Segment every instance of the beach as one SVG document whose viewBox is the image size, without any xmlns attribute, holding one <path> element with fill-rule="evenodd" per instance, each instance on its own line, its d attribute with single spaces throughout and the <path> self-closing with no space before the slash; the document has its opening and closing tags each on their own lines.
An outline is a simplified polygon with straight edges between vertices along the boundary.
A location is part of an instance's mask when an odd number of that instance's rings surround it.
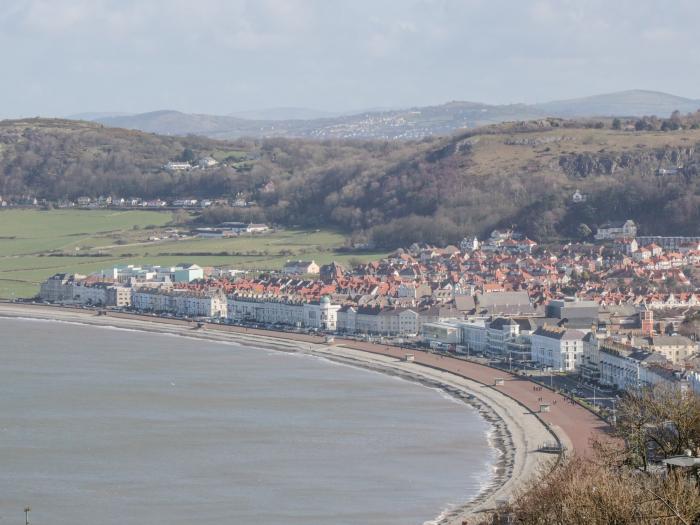
<svg viewBox="0 0 700 525">
<path fill-rule="evenodd" d="M 36 305 L 0 303 L 0 317 L 33 318 L 146 331 L 221 342 L 243 343 L 247 346 L 307 354 L 354 366 L 368 368 L 440 389 L 457 399 L 474 406 L 491 425 L 490 440 L 499 455 L 491 481 L 477 497 L 445 511 L 431 523 L 450 525 L 473 520 L 478 513 L 493 508 L 500 502 L 507 501 L 541 469 L 551 468 L 560 457 L 555 454 L 537 451 L 544 445 L 559 443 L 570 453 L 588 454 L 590 450 L 588 440 L 602 431 L 604 423 L 581 407 L 568 405 L 564 399 L 549 391 L 544 394 L 552 405 L 551 413 L 539 413 L 539 399 L 544 393 L 533 391 L 531 382 L 484 366 L 456 359 L 419 352 L 414 352 L 414 361 L 403 360 L 407 351 L 396 348 L 342 340 L 329 344 L 320 337 L 246 329 L 221 325 L 208 325 L 203 329 L 197 329 L 196 324 L 159 318 L 120 314 L 97 315 L 96 311 Z M 496 385 L 496 378 L 503 379 L 503 385 Z"/>
</svg>

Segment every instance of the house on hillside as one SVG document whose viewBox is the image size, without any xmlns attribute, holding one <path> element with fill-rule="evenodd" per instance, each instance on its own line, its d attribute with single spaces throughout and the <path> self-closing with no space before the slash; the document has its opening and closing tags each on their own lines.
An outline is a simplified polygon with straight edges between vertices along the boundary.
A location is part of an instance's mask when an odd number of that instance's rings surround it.
<svg viewBox="0 0 700 525">
<path fill-rule="evenodd" d="M 319 266 L 313 261 L 287 261 L 282 270 L 283 274 L 290 275 L 319 274 L 320 270 Z"/>
<path fill-rule="evenodd" d="M 197 163 L 198 167 L 201 168 L 209 168 L 217 165 L 218 163 L 215 159 L 209 156 L 205 156 L 207 157 L 200 158 Z"/>
<path fill-rule="evenodd" d="M 581 193 L 578 189 L 573 193 L 571 200 L 572 198 L 572 202 L 577 203 L 581 203 L 586 202 L 587 198 L 586 194 Z"/>
<path fill-rule="evenodd" d="M 171 161 L 163 166 L 165 170 L 176 171 L 183 171 L 191 169 L 193 167 L 187 162 L 181 162 Z"/>
<path fill-rule="evenodd" d="M 633 220 L 628 220 L 624 221 L 607 223 L 599 227 L 595 235 L 595 239 L 599 241 L 620 239 L 625 238 L 629 239 L 637 236 L 637 227 Z"/>
</svg>

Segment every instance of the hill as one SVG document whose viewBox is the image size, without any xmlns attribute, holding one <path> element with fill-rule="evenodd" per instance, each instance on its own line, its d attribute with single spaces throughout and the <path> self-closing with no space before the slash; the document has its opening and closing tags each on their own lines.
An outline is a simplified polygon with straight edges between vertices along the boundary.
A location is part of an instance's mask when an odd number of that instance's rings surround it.
<svg viewBox="0 0 700 525">
<path fill-rule="evenodd" d="M 200 114 L 188 114 L 171 110 L 161 110 L 134 115 L 112 116 L 89 119 L 113 127 L 117 127 L 167 135 L 196 135 L 212 137 L 228 136 L 232 130 L 236 130 L 234 136 L 256 136 L 263 135 L 268 131 L 272 132 L 273 126 L 269 124 L 259 124 L 254 121 L 228 116 L 220 116 Z"/>
<path fill-rule="evenodd" d="M 555 101 L 534 105 L 537 109 L 550 116 L 569 117 L 624 116 L 635 116 L 639 117 L 647 115 L 666 116 L 677 110 L 683 113 L 692 113 L 700 109 L 700 101 L 681 97 L 661 92 L 642 90 L 630 90 L 575 99 Z"/>
<path fill-rule="evenodd" d="M 577 99 L 564 100 L 532 105 L 521 104 L 493 105 L 472 102 L 456 101 L 434 106 L 372 111 L 341 115 L 326 114 L 298 108 L 281 108 L 264 111 L 243 112 L 229 116 L 190 114 L 167 110 L 134 115 L 106 116 L 87 119 L 98 121 L 107 125 L 164 134 L 180 135 L 195 134 L 222 139 L 233 139 L 243 137 L 286 137 L 324 139 L 365 139 L 412 140 L 430 136 L 445 136 L 460 130 L 509 121 L 530 120 L 549 116 L 555 117 L 635 116 L 654 115 L 665 117 L 677 110 L 684 114 L 700 110 L 700 101 L 652 91 L 632 90 Z"/>
<path fill-rule="evenodd" d="M 76 120 L 97 121 L 104 118 L 119 117 L 129 116 L 133 115 L 132 113 L 120 112 L 83 112 L 81 113 L 74 114 L 64 117 L 67 119 L 72 120 Z"/>
<path fill-rule="evenodd" d="M 222 190 L 219 180 L 202 173 L 193 173 L 183 178 L 163 170 L 162 166 L 169 161 L 197 158 L 195 152 L 205 152 L 221 159 L 231 156 L 236 158 L 245 153 L 238 149 L 226 150 L 227 145 L 202 137 L 171 137 L 117 128 L 108 128 L 100 124 L 91 122 L 36 118 L 30 119 L 0 121 L 0 195 L 4 197 L 28 195 L 52 200 L 73 199 L 81 195 L 112 195 L 153 197 L 183 193 L 217 192 Z M 245 145 L 229 145 L 234 149 Z"/>
<path fill-rule="evenodd" d="M 340 115 L 309 119 L 301 118 L 309 113 L 305 111 L 244 112 L 234 116 L 222 116 L 184 113 L 176 111 L 165 110 L 133 115 L 101 117 L 92 120 L 111 126 L 164 134 L 181 135 L 194 134 L 221 139 L 279 137 L 325 139 L 374 139 L 403 140 L 418 139 L 428 136 L 452 134 L 455 130 L 510 120 L 521 120 L 545 116 L 542 112 L 525 105 L 494 106 L 468 102 L 451 102 L 444 105 L 396 110 L 374 111 L 351 115 Z M 268 120 L 260 118 L 272 115 L 287 115 L 285 120 Z"/>
<path fill-rule="evenodd" d="M 487 126 L 444 138 L 431 138 L 418 141 L 316 141 L 289 139 L 222 141 L 192 137 L 169 137 L 68 121 L 34 119 L 0 122 L 0 195 L 32 195 L 52 199 L 105 195 L 156 197 L 233 197 L 238 194 L 258 204 L 242 208 L 214 207 L 203 212 L 201 221 L 246 220 L 313 227 L 332 226 L 344 229 L 358 241 L 373 240 L 378 246 L 400 246 L 417 240 L 438 243 L 456 242 L 468 234 L 486 235 L 492 228 L 514 225 L 535 239 L 579 238 L 608 220 L 635 219 L 644 234 L 700 234 L 700 117 L 672 123 L 684 129 L 661 131 L 669 121 L 647 121 L 651 131 L 625 131 L 635 122 L 622 122 L 620 130 L 611 128 L 611 122 L 550 119 Z M 186 156 L 195 158 L 210 154 L 223 161 L 214 169 L 173 172 L 161 168 L 167 161 Z M 573 202 L 577 189 L 586 201 Z"/>
<path fill-rule="evenodd" d="M 256 110 L 250 110 L 234 112 L 228 116 L 244 119 L 253 120 L 311 120 L 316 119 L 337 117 L 343 114 L 342 112 L 332 112 L 312 109 L 308 108 L 292 107 L 278 107 L 276 108 L 268 108 Z"/>
</svg>

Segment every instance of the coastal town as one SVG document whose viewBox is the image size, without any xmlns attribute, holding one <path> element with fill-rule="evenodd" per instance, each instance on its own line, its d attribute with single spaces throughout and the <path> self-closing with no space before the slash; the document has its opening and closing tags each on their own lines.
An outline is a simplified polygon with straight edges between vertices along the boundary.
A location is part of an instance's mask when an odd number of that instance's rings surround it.
<svg viewBox="0 0 700 525">
<path fill-rule="evenodd" d="M 510 370 L 544 370 L 559 377 L 575 377 L 580 382 L 621 391 L 660 384 L 700 391 L 700 360 L 696 340 L 700 306 L 700 237 L 662 237 L 638 236 L 635 222 L 628 220 L 601 226 L 591 243 L 570 243 L 544 247 L 513 230 L 494 230 L 486 240 L 468 236 L 457 246 L 437 247 L 415 243 L 382 259 L 349 268 L 335 262 L 321 266 L 314 261 L 289 260 L 279 272 L 253 272 L 224 267 L 202 267 L 191 261 L 172 266 L 119 265 L 88 275 L 56 274 L 42 283 L 37 299 L 46 303 L 119 310 L 218 323 L 240 324 L 277 330 L 307 332 L 387 342 L 434 351 L 494 360 Z"/>
<path fill-rule="evenodd" d="M 7 0 L 0 18 L 7 70 L 0 121 L 0 524 L 190 525 L 194 523 L 282 525 L 700 525 L 700 99 L 696 45 L 700 2 L 426 1 L 208 0 L 204 2 L 47 0 Z"/>
</svg>

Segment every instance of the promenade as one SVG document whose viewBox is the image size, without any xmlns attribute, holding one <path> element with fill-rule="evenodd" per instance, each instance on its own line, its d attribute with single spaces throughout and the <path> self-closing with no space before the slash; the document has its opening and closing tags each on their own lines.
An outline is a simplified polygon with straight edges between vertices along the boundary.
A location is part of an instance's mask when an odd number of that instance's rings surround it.
<svg viewBox="0 0 700 525">
<path fill-rule="evenodd" d="M 536 384 L 525 377 L 518 376 L 505 371 L 450 356 L 353 341 L 349 342 L 341 341 L 341 345 L 356 349 L 401 359 L 408 353 L 414 354 L 414 363 L 449 372 L 483 384 L 485 388 L 494 388 L 514 399 L 533 413 L 537 413 L 540 418 L 562 437 L 573 453 L 586 456 L 592 453 L 591 440 L 605 438 L 610 429 L 607 423 L 587 409 L 576 403 L 572 404 L 569 398 L 543 387 L 539 390 L 534 390 Z M 550 405 L 549 412 L 539 412 L 540 398 L 542 402 Z M 496 377 L 504 380 L 502 386 L 494 386 Z M 535 417 L 524 411 L 523 416 Z"/>
</svg>

